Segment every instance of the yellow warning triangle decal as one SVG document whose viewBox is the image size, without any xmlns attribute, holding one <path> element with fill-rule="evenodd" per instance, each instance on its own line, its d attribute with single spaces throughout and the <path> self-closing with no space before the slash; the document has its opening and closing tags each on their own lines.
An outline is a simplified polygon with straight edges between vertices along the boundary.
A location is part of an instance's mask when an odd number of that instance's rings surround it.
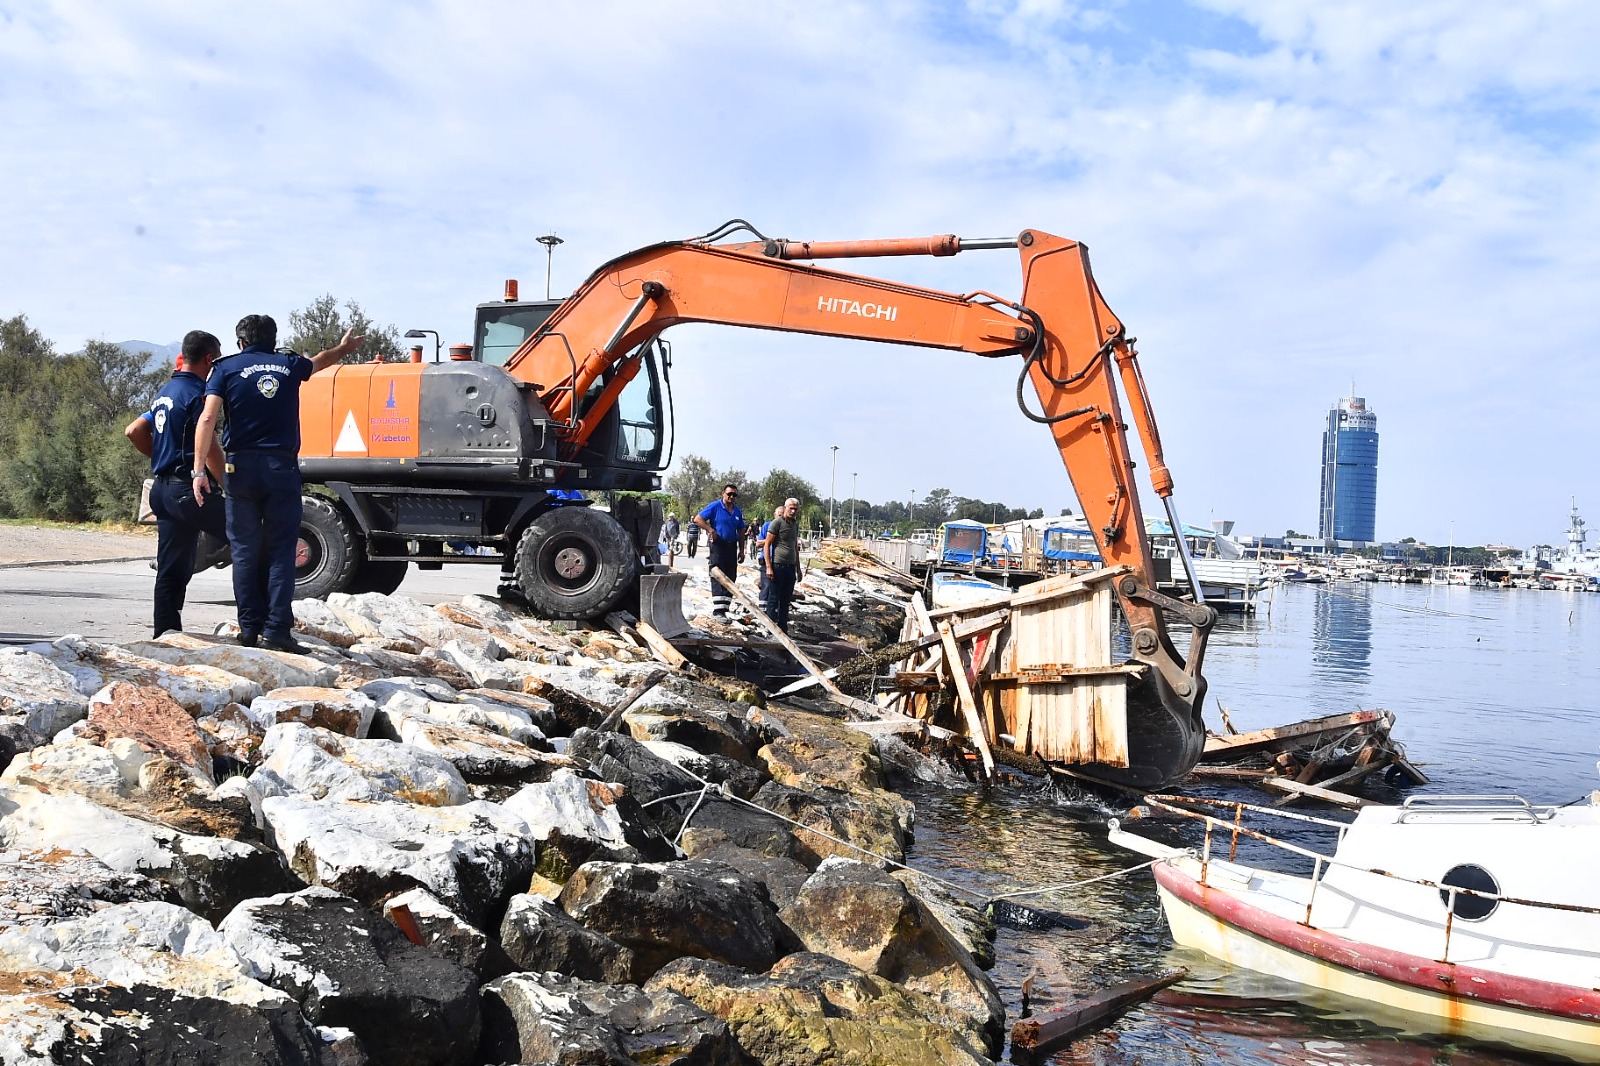
<svg viewBox="0 0 1600 1066">
<path fill-rule="evenodd" d="M 366 453 L 368 449 L 351 410 L 347 412 L 345 421 L 333 448 L 333 452 L 355 452 Z"/>
</svg>

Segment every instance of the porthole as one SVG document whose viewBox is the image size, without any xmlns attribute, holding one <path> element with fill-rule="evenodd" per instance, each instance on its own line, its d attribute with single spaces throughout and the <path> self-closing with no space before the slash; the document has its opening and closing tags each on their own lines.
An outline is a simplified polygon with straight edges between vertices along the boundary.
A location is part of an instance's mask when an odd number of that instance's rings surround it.
<svg viewBox="0 0 1600 1066">
<path fill-rule="evenodd" d="M 1441 879 L 1441 885 L 1498 895 L 1501 889 L 1494 877 L 1483 867 L 1473 864 L 1461 864 L 1451 868 Z M 1464 894 L 1456 892 L 1453 910 L 1455 917 L 1465 920 L 1482 920 L 1492 914 L 1499 904 L 1499 900 Z M 1441 900 L 1448 908 L 1451 894 L 1447 888 L 1440 888 Z"/>
</svg>

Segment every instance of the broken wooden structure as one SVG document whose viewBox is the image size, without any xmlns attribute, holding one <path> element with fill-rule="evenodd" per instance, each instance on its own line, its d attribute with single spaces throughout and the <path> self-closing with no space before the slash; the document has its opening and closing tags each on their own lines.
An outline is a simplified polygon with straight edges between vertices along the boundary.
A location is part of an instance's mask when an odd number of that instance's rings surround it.
<svg viewBox="0 0 1600 1066">
<path fill-rule="evenodd" d="M 1113 582 L 1129 570 L 1123 567 L 1055 576 L 983 602 L 930 610 L 919 594 L 912 595 L 902 640 L 913 650 L 888 678 L 879 705 L 918 720 L 935 721 L 943 715 L 971 740 L 977 755 L 977 774 L 988 781 L 995 777 L 996 749 L 1064 767 L 1092 764 L 1119 767 L 1129 765 L 1128 683 L 1148 668 L 1140 664 L 1113 661 Z"/>
<path fill-rule="evenodd" d="M 1250 732 L 1210 735 L 1191 780 L 1249 784 L 1282 794 L 1281 806 L 1305 798 L 1347 806 L 1360 806 L 1365 802 L 1353 794 L 1368 777 L 1381 773 L 1396 783 L 1419 785 L 1429 782 L 1425 774 L 1407 759 L 1404 747 L 1391 736 L 1394 714 L 1382 709 L 1353 711 Z"/>
</svg>

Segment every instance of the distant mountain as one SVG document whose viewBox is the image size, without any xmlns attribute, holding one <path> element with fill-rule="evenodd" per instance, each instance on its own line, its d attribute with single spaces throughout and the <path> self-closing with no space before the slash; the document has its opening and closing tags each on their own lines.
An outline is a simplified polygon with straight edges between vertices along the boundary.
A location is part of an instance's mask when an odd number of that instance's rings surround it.
<svg viewBox="0 0 1600 1066">
<path fill-rule="evenodd" d="M 142 354 L 150 356 L 147 369 L 171 368 L 181 349 L 181 341 L 163 345 L 139 340 L 116 342 L 116 346 L 132 354 Z"/>
</svg>

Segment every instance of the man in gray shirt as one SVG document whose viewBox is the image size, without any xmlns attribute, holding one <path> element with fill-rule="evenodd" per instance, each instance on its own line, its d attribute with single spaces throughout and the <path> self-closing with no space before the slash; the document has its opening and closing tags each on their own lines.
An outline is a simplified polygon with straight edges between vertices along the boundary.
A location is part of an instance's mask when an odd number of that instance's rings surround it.
<svg viewBox="0 0 1600 1066">
<path fill-rule="evenodd" d="M 799 500 L 790 497 L 785 502 L 778 517 L 771 522 L 762 549 L 763 566 L 768 583 L 766 605 L 767 613 L 783 632 L 787 632 L 789 610 L 799 573 L 798 524 L 797 519 Z"/>
</svg>

